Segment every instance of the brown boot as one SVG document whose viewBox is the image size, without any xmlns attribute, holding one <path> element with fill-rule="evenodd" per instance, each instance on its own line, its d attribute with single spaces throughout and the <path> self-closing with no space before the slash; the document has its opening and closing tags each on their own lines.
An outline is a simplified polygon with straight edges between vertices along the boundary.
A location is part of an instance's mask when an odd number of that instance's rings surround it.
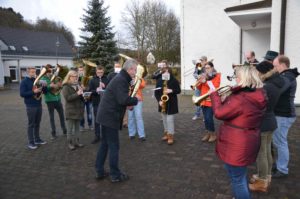
<svg viewBox="0 0 300 199">
<path fill-rule="evenodd" d="M 268 191 L 268 187 L 269 185 L 268 180 L 261 179 L 257 179 L 253 184 L 249 184 L 249 188 L 251 191 L 266 192 Z"/>
<path fill-rule="evenodd" d="M 213 141 L 214 143 L 217 138 L 216 133 L 212 132 L 211 134 L 210 132 L 210 138 L 209 136 L 208 142 L 212 143 Z"/>
<path fill-rule="evenodd" d="M 161 139 L 163 141 L 167 141 L 168 140 L 168 136 L 166 135 L 168 135 L 166 131 L 165 130 L 164 135 Z"/>
<path fill-rule="evenodd" d="M 174 139 L 173 134 L 167 134 L 168 138 L 168 142 L 167 140 L 168 145 L 172 145 L 174 143 Z"/>
<path fill-rule="evenodd" d="M 209 140 L 210 138 L 210 133 L 206 132 L 201 140 L 203 142 L 205 142 Z"/>
<path fill-rule="evenodd" d="M 251 184 L 255 183 L 256 180 L 259 179 L 258 174 L 253 174 L 249 181 Z"/>
</svg>

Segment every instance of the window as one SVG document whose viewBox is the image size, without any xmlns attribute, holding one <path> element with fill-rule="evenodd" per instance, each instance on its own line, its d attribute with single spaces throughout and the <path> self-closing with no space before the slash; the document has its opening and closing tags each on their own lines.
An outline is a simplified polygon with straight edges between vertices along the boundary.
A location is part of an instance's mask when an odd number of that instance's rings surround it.
<svg viewBox="0 0 300 199">
<path fill-rule="evenodd" d="M 26 46 L 22 46 L 22 49 L 27 52 L 28 51 L 28 47 Z"/>
<path fill-rule="evenodd" d="M 15 51 L 16 51 L 16 50 L 15 46 L 11 46 L 13 45 L 9 46 L 9 49 Z"/>
</svg>

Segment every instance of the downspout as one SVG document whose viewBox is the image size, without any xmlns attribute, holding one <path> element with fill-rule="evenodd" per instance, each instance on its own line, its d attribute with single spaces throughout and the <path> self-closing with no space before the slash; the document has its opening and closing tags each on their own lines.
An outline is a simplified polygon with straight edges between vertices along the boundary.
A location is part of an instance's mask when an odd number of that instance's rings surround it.
<svg viewBox="0 0 300 199">
<path fill-rule="evenodd" d="M 287 4 L 287 0 L 282 0 L 281 7 L 281 13 L 280 30 L 280 41 L 279 52 L 280 54 L 284 54 L 285 46 L 285 33 L 286 17 L 286 12 Z"/>
<path fill-rule="evenodd" d="M 243 51 L 242 53 L 243 45 L 243 31 L 241 27 L 240 29 L 240 58 L 239 63 L 242 64 L 243 62 Z"/>
</svg>

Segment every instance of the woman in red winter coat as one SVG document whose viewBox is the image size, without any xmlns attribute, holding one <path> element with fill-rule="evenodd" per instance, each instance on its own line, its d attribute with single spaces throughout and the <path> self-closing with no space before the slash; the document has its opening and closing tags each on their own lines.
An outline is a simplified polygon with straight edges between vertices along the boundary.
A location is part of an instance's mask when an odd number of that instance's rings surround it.
<svg viewBox="0 0 300 199">
<path fill-rule="evenodd" d="M 248 189 L 247 176 L 247 165 L 255 162 L 260 146 L 260 127 L 263 115 L 264 115 L 266 104 L 266 95 L 263 89 L 263 84 L 260 79 L 257 70 L 253 67 L 247 66 L 243 66 L 236 69 L 237 80 L 237 86 L 232 90 L 232 94 L 223 101 L 221 99 L 217 92 L 211 93 L 212 107 L 216 118 L 225 122 L 220 126 L 216 148 L 216 152 L 219 158 L 225 163 L 225 167 L 231 180 L 231 184 L 235 199 L 250 199 L 250 194 Z"/>
</svg>

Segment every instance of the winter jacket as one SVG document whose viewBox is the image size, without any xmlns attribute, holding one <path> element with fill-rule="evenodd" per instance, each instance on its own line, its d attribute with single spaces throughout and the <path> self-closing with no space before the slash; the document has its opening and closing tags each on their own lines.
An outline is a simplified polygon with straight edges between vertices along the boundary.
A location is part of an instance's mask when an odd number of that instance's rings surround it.
<svg viewBox="0 0 300 199">
<path fill-rule="evenodd" d="M 108 83 L 119 73 L 114 72 L 110 72 L 107 77 L 108 81 Z"/>
<path fill-rule="evenodd" d="M 219 130 L 216 147 L 216 152 L 219 158 L 228 164 L 235 166 L 246 166 L 256 161 L 256 159 L 260 146 L 260 126 L 265 110 L 267 99 L 264 89 L 253 89 L 243 88 L 233 93 L 222 102 L 220 97 L 216 91 L 211 94 L 213 112 L 216 118 L 224 121 Z"/>
<path fill-rule="evenodd" d="M 70 84 L 65 84 L 63 85 L 62 94 L 65 100 L 65 116 L 66 120 L 71 119 L 76 120 L 80 120 L 83 118 L 84 110 L 84 101 L 82 96 L 77 94 L 78 89 L 76 88 L 75 90 L 74 87 Z"/>
<path fill-rule="evenodd" d="M 297 87 L 297 83 L 296 79 L 299 75 L 297 68 L 293 68 L 295 69 L 288 69 L 280 73 L 280 75 L 284 78 L 286 82 L 284 86 L 285 87 L 283 92 L 279 98 L 278 102 L 274 110 L 276 116 L 287 117 L 296 117 L 294 100 Z"/>
<path fill-rule="evenodd" d="M 50 91 L 44 94 L 44 99 L 47 104 L 47 102 L 60 101 L 61 99 L 61 97 L 60 92 L 58 95 L 54 95 L 50 90 L 51 90 L 50 83 L 51 85 L 51 81 L 49 77 L 45 76 L 44 76 L 40 79 L 46 81 L 47 83 L 47 89 Z"/>
<path fill-rule="evenodd" d="M 142 90 L 145 88 L 146 84 L 145 80 L 142 78 L 141 81 L 141 83 L 138 90 L 136 94 L 137 98 L 138 96 L 140 100 L 141 98 L 141 101 L 143 101 L 143 97 Z"/>
<path fill-rule="evenodd" d="M 170 115 L 179 113 L 178 112 L 178 103 L 177 94 L 180 94 L 181 91 L 179 83 L 175 77 L 171 74 L 170 75 L 170 80 L 167 81 L 167 88 L 173 90 L 173 92 L 168 94 L 169 98 L 169 99 L 166 103 L 166 114 Z M 163 95 L 163 89 L 158 89 L 160 90 L 155 90 L 155 96 L 158 102 L 161 100 L 161 96 Z M 163 88 L 163 84 L 162 75 L 160 75 L 157 80 L 156 84 L 156 88 L 160 88 L 159 87 Z M 161 106 L 158 105 L 158 111 L 161 112 Z"/>
<path fill-rule="evenodd" d="M 212 83 L 215 88 L 216 89 L 220 87 L 221 75 L 220 73 L 216 73 L 216 74 L 211 80 L 207 80 L 207 81 L 198 85 L 197 88 L 200 90 L 201 94 L 202 95 L 203 95 L 209 92 L 210 90 L 209 84 L 208 83 L 209 81 L 212 82 Z M 211 104 L 211 100 L 209 96 L 208 98 L 207 98 L 200 103 L 201 106 L 205 106 L 209 107 L 213 106 Z"/>
<path fill-rule="evenodd" d="M 265 132 L 273 131 L 277 128 L 277 124 L 274 112 L 274 108 L 277 103 L 280 96 L 285 82 L 283 78 L 277 73 L 273 70 L 272 70 L 261 76 L 262 81 L 263 79 L 264 85 L 263 89 L 264 88 L 266 92 L 268 99 L 266 107 L 266 111 L 264 115 L 260 129 L 262 133 Z"/>
<path fill-rule="evenodd" d="M 138 100 L 135 96 L 133 98 L 129 96 L 129 91 L 130 83 L 132 79 L 126 71 L 122 69 L 119 74 L 114 77 L 108 85 L 105 91 L 98 107 L 96 120 L 99 124 L 115 129 L 122 129 L 122 123 L 125 112 L 127 106 L 132 106 L 138 104 Z"/>
<path fill-rule="evenodd" d="M 92 92 L 91 99 L 92 103 L 94 107 L 99 105 L 101 96 L 104 93 L 100 93 L 100 95 L 97 91 L 98 86 L 99 87 L 100 82 L 100 78 L 98 76 L 94 76 L 89 82 L 89 91 Z M 101 77 L 101 81 L 105 86 L 106 87 L 108 83 L 108 80 L 106 76 L 102 76 L 104 77 Z M 102 89 L 105 90 L 105 88 Z"/>
<path fill-rule="evenodd" d="M 42 97 L 39 99 L 35 99 L 34 96 L 36 95 L 33 91 L 33 84 L 35 80 L 35 78 L 32 78 L 26 77 L 21 81 L 20 86 L 20 96 L 24 98 L 24 102 L 27 107 L 37 107 L 41 106 Z M 45 94 L 47 92 L 47 88 L 45 87 L 42 89 Z"/>
</svg>

